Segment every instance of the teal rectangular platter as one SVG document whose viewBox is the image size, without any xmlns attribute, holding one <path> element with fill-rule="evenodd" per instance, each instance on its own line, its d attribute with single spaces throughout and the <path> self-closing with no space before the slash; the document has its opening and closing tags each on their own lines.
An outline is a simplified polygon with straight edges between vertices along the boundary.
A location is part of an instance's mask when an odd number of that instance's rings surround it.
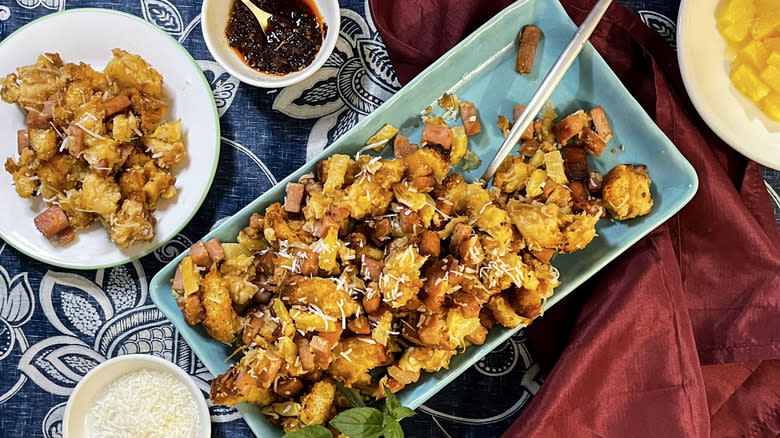
<svg viewBox="0 0 780 438">
<path fill-rule="evenodd" d="M 496 123 L 499 113 L 511 118 L 514 104 L 528 102 L 543 78 L 576 30 L 558 0 L 520 0 L 508 7 L 443 56 L 317 157 L 248 205 L 206 236 L 204 240 L 214 237 L 231 243 L 240 230 L 248 225 L 251 215 L 284 198 L 286 184 L 313 170 L 316 162 L 332 154 L 354 155 L 383 124 L 389 123 L 397 127 L 414 142 L 420 139 L 419 114 L 446 92 L 456 93 L 462 101 L 473 101 L 478 109 L 483 131 L 470 139 L 470 148 L 482 158 L 482 166 L 464 175 L 471 182 L 480 176 L 504 139 Z M 598 236 L 584 251 L 556 257 L 552 263 L 560 270 L 561 284 L 548 302 L 548 308 L 554 305 L 637 241 L 671 217 L 690 201 L 698 187 L 698 179 L 692 167 L 637 103 L 594 49 L 588 43 L 550 99 L 560 115 L 600 105 L 605 108 L 615 135 L 601 157 L 590 161 L 591 168 L 604 172 L 621 163 L 646 164 L 652 180 L 653 211 L 646 216 L 624 222 L 600 221 L 597 230 Z M 172 322 L 200 359 L 214 375 L 223 373 L 231 363 L 224 360 L 233 352 L 229 347 L 209 337 L 201 327 L 189 327 L 181 316 L 171 292 L 171 282 L 175 268 L 187 252 L 181 254 L 154 277 L 150 286 L 152 300 Z M 483 346 L 470 346 L 465 352 L 454 357 L 448 370 L 428 374 L 399 393 L 399 399 L 406 406 L 417 408 L 441 389 L 518 330 L 493 328 Z M 543 34 L 532 75 L 520 75 L 514 71 L 517 32 L 526 24 L 533 24 L 541 28 Z M 280 437 L 281 430 L 270 424 L 256 406 L 243 404 L 237 407 L 257 437 Z"/>
</svg>

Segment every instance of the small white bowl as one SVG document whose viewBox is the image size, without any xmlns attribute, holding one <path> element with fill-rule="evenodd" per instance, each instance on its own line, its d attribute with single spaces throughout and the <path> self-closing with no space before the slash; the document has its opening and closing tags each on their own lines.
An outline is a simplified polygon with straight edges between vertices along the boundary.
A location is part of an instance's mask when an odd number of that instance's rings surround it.
<svg viewBox="0 0 780 438">
<path fill-rule="evenodd" d="M 89 412 L 110 385 L 119 377 L 139 370 L 162 371 L 172 372 L 183 383 L 187 386 L 197 406 L 198 425 L 197 438 L 207 438 L 211 436 L 210 414 L 203 394 L 191 377 L 176 365 L 159 357 L 142 354 L 133 354 L 115 357 L 95 367 L 80 380 L 69 397 L 63 416 L 63 424 L 64 438 L 80 438 L 88 436 L 85 426 L 86 417 Z"/>
<path fill-rule="evenodd" d="M 216 61 L 231 74 L 243 82 L 257 87 L 268 88 L 276 88 L 288 86 L 301 81 L 310 76 L 324 64 L 334 49 L 340 32 L 340 12 L 338 0 L 317 0 L 313 1 L 320 13 L 327 30 L 325 39 L 312 63 L 302 70 L 284 75 L 272 75 L 259 72 L 247 66 L 244 62 L 228 44 L 225 32 L 230 15 L 231 8 L 236 0 L 203 0 L 201 14 L 201 25 L 203 36 L 209 51 Z"/>
</svg>

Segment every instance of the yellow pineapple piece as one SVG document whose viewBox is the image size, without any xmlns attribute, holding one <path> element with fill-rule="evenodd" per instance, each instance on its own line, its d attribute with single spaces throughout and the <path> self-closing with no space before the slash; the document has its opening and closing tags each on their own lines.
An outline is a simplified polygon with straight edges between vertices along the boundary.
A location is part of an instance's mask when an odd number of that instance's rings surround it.
<svg viewBox="0 0 780 438">
<path fill-rule="evenodd" d="M 730 75 L 732 82 L 739 91 L 755 103 L 757 103 L 770 93 L 770 88 L 762 82 L 755 70 L 746 64 L 742 64 L 732 70 Z"/>
<path fill-rule="evenodd" d="M 760 105 L 765 114 L 772 120 L 780 122 L 780 94 L 776 93 L 771 93 L 762 100 Z"/>
<path fill-rule="evenodd" d="M 780 93 L 780 68 L 774 65 L 768 65 L 760 74 L 760 79 L 764 81 L 768 85 L 777 92 Z"/>
<path fill-rule="evenodd" d="M 760 39 L 780 30 L 780 3 L 776 0 L 754 0 L 756 10 L 755 21 L 750 30 L 751 34 L 754 39 Z"/>
<path fill-rule="evenodd" d="M 717 17 L 721 32 L 724 37 L 733 42 L 739 42 L 743 41 L 749 32 L 755 20 L 756 8 L 753 0 L 728 0 L 719 12 Z"/>
<path fill-rule="evenodd" d="M 766 63 L 769 65 L 780 67 L 780 52 L 774 51 L 768 56 Z"/>
<path fill-rule="evenodd" d="M 761 40 L 751 40 L 739 53 L 739 54 L 743 60 L 749 62 L 758 69 L 763 69 L 766 64 L 767 59 L 770 55 L 770 51 L 765 42 Z"/>
<path fill-rule="evenodd" d="M 763 40 L 767 48 L 770 53 L 767 58 L 766 63 L 769 65 L 774 65 L 780 67 L 780 37 L 776 37 L 774 38 L 767 38 Z"/>
</svg>

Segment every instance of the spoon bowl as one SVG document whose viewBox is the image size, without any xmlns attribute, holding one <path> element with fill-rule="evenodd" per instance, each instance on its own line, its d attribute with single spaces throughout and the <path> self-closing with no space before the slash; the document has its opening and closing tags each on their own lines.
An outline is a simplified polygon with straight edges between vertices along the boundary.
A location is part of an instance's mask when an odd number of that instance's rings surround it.
<svg viewBox="0 0 780 438">
<path fill-rule="evenodd" d="M 269 20 L 273 17 L 273 15 L 263 10 L 257 6 L 250 0 L 242 0 L 243 4 L 248 7 L 255 17 L 260 25 L 264 33 L 266 33 L 269 24 Z"/>
</svg>

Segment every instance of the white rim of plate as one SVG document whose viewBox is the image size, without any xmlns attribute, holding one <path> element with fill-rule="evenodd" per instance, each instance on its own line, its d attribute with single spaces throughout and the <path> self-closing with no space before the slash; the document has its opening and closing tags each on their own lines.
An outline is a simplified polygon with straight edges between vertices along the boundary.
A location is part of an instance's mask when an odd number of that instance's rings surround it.
<svg viewBox="0 0 780 438">
<path fill-rule="evenodd" d="M 90 378 L 105 369 L 127 361 L 135 362 L 139 367 L 116 375 L 112 381 L 126 374 L 137 371 L 152 369 L 146 364 L 155 364 L 160 365 L 168 371 L 174 374 L 190 391 L 197 406 L 197 414 L 199 419 L 198 438 L 200 438 L 200 431 L 206 431 L 205 436 L 210 436 L 211 425 L 210 414 L 205 398 L 202 394 L 201 389 L 196 385 L 191 376 L 175 364 L 162 358 L 156 356 L 143 354 L 130 354 L 115 357 L 101 363 L 87 373 L 77 384 L 74 388 L 69 397 L 63 415 L 63 433 L 67 433 L 72 409 L 75 396 L 87 383 Z M 205 422 L 201 421 L 205 418 Z"/>
<path fill-rule="evenodd" d="M 191 221 L 202 205 L 210 189 L 214 179 L 219 161 L 221 142 L 221 130 L 218 113 L 212 91 L 210 91 L 210 101 L 216 128 L 215 149 L 215 156 L 205 189 L 193 210 L 179 226 L 169 235 L 160 239 L 158 243 L 141 253 L 112 262 L 104 264 L 92 265 L 68 264 L 30 253 L 17 245 L 7 233 L 0 229 L 0 238 L 5 242 L 26 256 L 31 258 L 57 267 L 84 270 L 104 269 L 129 263 L 150 254 L 162 246 L 175 236 Z M 134 15 L 120 11 L 98 8 L 77 8 L 52 13 L 27 23 L 0 41 L 0 54 L 4 44 L 31 27 L 52 18 L 68 14 L 89 13 L 112 14 L 139 21 L 174 42 L 176 47 L 183 52 L 197 71 L 205 86 L 211 90 L 211 86 L 193 57 L 178 41 L 167 33 L 143 19 Z"/>
</svg>

